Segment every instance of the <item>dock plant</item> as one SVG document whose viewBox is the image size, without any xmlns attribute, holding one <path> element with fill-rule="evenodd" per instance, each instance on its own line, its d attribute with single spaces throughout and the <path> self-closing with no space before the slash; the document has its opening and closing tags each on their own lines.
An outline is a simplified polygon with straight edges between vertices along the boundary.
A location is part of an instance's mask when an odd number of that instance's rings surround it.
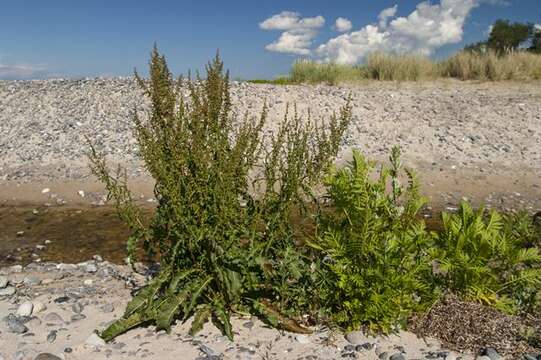
<svg viewBox="0 0 541 360">
<path fill-rule="evenodd" d="M 229 78 L 218 55 L 206 67 L 206 77 L 191 79 L 174 79 L 163 56 L 155 47 L 151 55 L 149 80 L 135 76 L 150 102 L 148 114 L 135 111 L 133 118 L 134 131 L 142 160 L 155 181 L 154 193 L 158 205 L 148 226 L 141 216 L 141 212 L 134 203 L 122 171 L 112 172 L 108 169 L 105 157 L 91 144 L 91 170 L 105 185 L 110 197 L 116 204 L 120 216 L 132 230 L 128 245 L 129 258 L 133 263 L 140 248 L 160 261 L 160 271 L 147 285 L 139 290 L 127 306 L 123 316 L 102 332 L 101 336 L 107 341 L 132 328 L 147 324 L 155 324 L 158 329 L 168 330 L 175 321 L 185 321 L 193 317 L 190 333 L 195 334 L 209 320 L 229 338 L 234 337 L 230 317 L 232 313 L 257 315 L 272 326 L 298 332 L 310 332 L 292 318 L 296 306 L 309 306 L 310 276 L 306 254 L 294 245 L 295 230 L 290 221 L 293 212 L 302 210 L 305 202 L 313 198 L 312 189 L 332 162 L 351 117 L 349 105 L 320 126 L 309 118 L 302 119 L 295 110 L 285 114 L 284 122 L 272 137 L 264 140 L 262 131 L 267 117 L 266 105 L 258 118 L 236 117 L 232 107 Z"/>
</svg>

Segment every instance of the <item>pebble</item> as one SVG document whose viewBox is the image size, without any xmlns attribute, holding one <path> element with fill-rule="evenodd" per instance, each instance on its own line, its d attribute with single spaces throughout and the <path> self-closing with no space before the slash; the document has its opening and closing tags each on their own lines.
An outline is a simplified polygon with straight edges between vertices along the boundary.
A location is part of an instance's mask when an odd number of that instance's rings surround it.
<svg viewBox="0 0 541 360">
<path fill-rule="evenodd" d="M 378 358 L 381 360 L 387 360 L 388 358 L 389 357 L 387 352 L 382 352 L 382 353 L 378 355 Z"/>
<path fill-rule="evenodd" d="M 41 284 L 42 280 L 39 278 L 35 276 L 28 276 L 23 279 L 23 283 L 27 286 L 33 286 Z"/>
<path fill-rule="evenodd" d="M 51 192 L 50 191 L 50 189 L 49 188 L 46 188 L 42 189 L 41 193 L 44 194 Z"/>
<path fill-rule="evenodd" d="M 243 322 L 243 327 L 248 329 L 252 329 L 254 326 L 254 322 L 252 321 L 248 321 L 244 323 Z"/>
<path fill-rule="evenodd" d="M 405 356 L 401 353 L 396 353 L 392 355 L 391 355 L 389 359 L 392 360 L 406 360 Z"/>
<path fill-rule="evenodd" d="M 114 311 L 114 306 L 110 303 L 105 303 L 107 304 L 103 304 L 100 308 L 102 312 L 106 313 L 110 313 Z"/>
<path fill-rule="evenodd" d="M 19 306 L 17 310 L 17 315 L 20 316 L 28 316 L 32 315 L 33 309 L 33 303 L 28 301 L 26 301 Z"/>
<path fill-rule="evenodd" d="M 91 279 L 85 279 L 83 282 L 83 283 L 85 286 L 89 286 L 93 285 L 93 280 Z"/>
<path fill-rule="evenodd" d="M 481 350 L 480 355 L 486 356 L 491 360 L 497 360 L 501 359 L 501 357 L 497 351 L 497 350 L 491 347 L 488 347 Z"/>
<path fill-rule="evenodd" d="M 71 271 L 76 270 L 78 269 L 77 265 L 73 264 L 66 264 L 62 263 L 57 265 L 57 269 L 63 271 Z"/>
<path fill-rule="evenodd" d="M 2 289 L 6 288 L 9 282 L 8 278 L 5 276 L 0 276 L 0 289 Z"/>
<path fill-rule="evenodd" d="M 10 272 L 17 273 L 18 273 L 22 272 L 23 268 L 22 265 L 14 265 L 9 268 L 10 270 Z"/>
<path fill-rule="evenodd" d="M 59 304 L 69 301 L 69 297 L 67 296 L 61 296 L 59 297 L 54 299 L 54 302 Z"/>
<path fill-rule="evenodd" d="M 10 286 L 7 287 L 2 289 L 0 289 L 0 297 L 3 296 L 10 296 L 14 294 L 15 294 L 16 290 L 14 287 Z"/>
<path fill-rule="evenodd" d="M 76 314 L 72 316 L 71 317 L 71 321 L 77 321 L 85 319 L 87 317 L 83 314 Z"/>
<path fill-rule="evenodd" d="M 57 335 L 57 331 L 56 330 L 51 330 L 47 336 L 47 342 L 52 343 L 56 340 Z"/>
<path fill-rule="evenodd" d="M 19 319 L 12 315 L 13 316 L 9 316 L 6 320 L 6 324 L 10 332 L 18 334 L 22 334 L 27 333 L 28 329 Z"/>
<path fill-rule="evenodd" d="M 346 340 L 352 344 L 356 345 L 360 344 L 365 343 L 367 339 L 365 335 L 362 331 L 354 331 L 346 334 L 346 337 L 345 335 Z"/>
<path fill-rule="evenodd" d="M 308 336 L 300 334 L 301 335 L 297 335 L 296 338 L 297 342 L 299 342 L 301 344 L 306 344 L 310 343 L 310 338 Z"/>
<path fill-rule="evenodd" d="M 89 273 L 93 273 L 97 272 L 98 269 L 97 269 L 96 265 L 92 264 L 87 264 L 85 268 L 85 271 Z"/>
<path fill-rule="evenodd" d="M 72 311 L 78 314 L 82 313 L 84 307 L 81 303 L 77 302 L 78 303 L 74 303 L 71 307 Z"/>
<path fill-rule="evenodd" d="M 43 319 L 47 322 L 52 323 L 62 323 L 64 322 L 61 316 L 55 312 L 51 312 L 51 313 L 46 314 Z"/>
<path fill-rule="evenodd" d="M 93 333 L 85 340 L 85 344 L 90 345 L 96 347 L 102 347 L 106 345 L 105 341 L 101 338 L 95 333 Z"/>
<path fill-rule="evenodd" d="M 34 303 L 33 301 L 33 313 L 39 313 L 44 311 L 47 309 L 46 305 L 39 301 L 35 301 Z"/>
<path fill-rule="evenodd" d="M 59 357 L 50 353 L 42 353 L 38 355 L 37 355 L 35 359 L 33 360 L 61 360 L 63 359 Z"/>
</svg>

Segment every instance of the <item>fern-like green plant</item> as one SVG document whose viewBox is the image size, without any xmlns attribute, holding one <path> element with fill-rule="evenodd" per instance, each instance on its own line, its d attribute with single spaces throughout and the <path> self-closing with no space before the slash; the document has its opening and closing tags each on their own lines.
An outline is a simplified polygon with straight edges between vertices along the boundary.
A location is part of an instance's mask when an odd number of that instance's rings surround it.
<svg viewBox="0 0 541 360">
<path fill-rule="evenodd" d="M 295 228 L 289 223 L 292 212 L 313 196 L 311 190 L 336 155 L 343 134 L 351 118 L 349 104 L 328 121 L 328 126 L 317 126 L 308 118 L 305 122 L 295 113 L 293 117 L 286 115 L 281 128 L 266 147 L 261 135 L 267 114 L 266 106 L 257 120 L 246 118 L 238 124 L 232 116 L 228 74 L 223 72 L 223 64 L 218 56 L 206 67 L 206 78 L 185 81 L 173 79 L 164 57 L 154 47 L 150 63 L 150 77 L 148 81 L 135 76 L 151 103 L 148 114 L 134 113 L 135 134 L 142 159 L 156 182 L 154 190 L 158 205 L 148 227 L 132 200 L 123 172 L 113 174 L 108 170 L 104 156 L 91 145 L 91 169 L 106 186 L 110 197 L 115 200 L 120 216 L 130 227 L 132 234 L 128 241 L 128 254 L 132 260 L 141 244 L 148 254 L 159 256 L 161 267 L 159 274 L 135 295 L 122 317 L 102 332 L 101 336 L 107 341 L 136 326 L 152 323 L 159 329 L 168 329 L 175 320 L 185 321 L 193 316 L 192 333 L 198 332 L 209 319 L 229 338 L 234 337 L 229 315 L 234 312 L 251 313 L 260 316 L 273 326 L 300 332 L 309 331 L 284 315 L 284 308 L 294 316 L 291 306 L 308 306 L 297 299 L 289 300 L 292 293 L 297 296 L 310 289 L 309 277 L 287 270 L 295 267 L 307 268 L 306 254 L 296 251 L 293 241 Z M 181 91 L 188 88 L 189 95 L 187 101 Z M 254 193 L 261 187 L 260 196 Z"/>
<path fill-rule="evenodd" d="M 320 235 L 311 246 L 322 252 L 326 259 L 322 277 L 324 279 L 319 293 L 332 321 L 341 326 L 351 329 L 365 327 L 372 331 L 388 332 L 407 319 L 413 311 L 422 309 L 433 296 L 429 279 L 429 262 L 426 257 L 426 250 L 431 242 L 431 236 L 426 230 L 423 222 L 417 219 L 417 213 L 425 202 L 419 194 L 417 182 L 413 173 L 408 171 L 409 184 L 406 188 L 400 185 L 401 164 L 399 148 L 395 147 L 391 153 L 391 168 L 382 167 L 378 181 L 371 180 L 373 165 L 357 151 L 353 151 L 353 161 L 345 168 L 331 171 L 326 181 L 331 210 L 323 212 L 320 219 Z"/>
<path fill-rule="evenodd" d="M 538 248 L 534 246 L 534 226 L 530 217 L 523 215 L 501 215 L 497 211 L 485 212 L 483 208 L 474 211 L 468 203 L 462 202 L 456 214 L 442 214 L 444 228 L 437 240 L 437 245 L 432 252 L 437 268 L 436 275 L 443 286 L 468 298 L 495 306 L 507 312 L 515 312 L 519 310 L 528 310 L 535 302 L 541 290 L 541 254 Z"/>
</svg>

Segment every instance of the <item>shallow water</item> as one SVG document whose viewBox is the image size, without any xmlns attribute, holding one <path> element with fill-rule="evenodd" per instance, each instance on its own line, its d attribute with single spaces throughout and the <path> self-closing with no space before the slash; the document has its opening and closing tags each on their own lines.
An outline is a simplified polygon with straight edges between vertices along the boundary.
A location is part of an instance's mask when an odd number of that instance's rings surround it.
<svg viewBox="0 0 541 360">
<path fill-rule="evenodd" d="M 92 207 L 80 208 L 46 207 L 38 208 L 9 206 L 0 208 L 0 266 L 16 264 L 25 264 L 35 260 L 75 263 L 87 260 L 97 253 L 110 262 L 121 263 L 126 256 L 125 241 L 129 233 L 127 228 L 119 219 L 113 207 Z M 36 247 L 41 245 L 46 246 L 41 250 Z M 148 215 L 153 210 L 147 209 Z"/>
<path fill-rule="evenodd" d="M 106 260 L 116 263 L 122 263 L 126 255 L 126 240 L 129 234 L 128 228 L 120 221 L 114 208 L 109 206 L 95 207 L 81 207 L 77 208 L 59 207 L 0 206 L 0 267 L 18 264 L 26 264 L 38 259 L 45 261 L 75 263 L 88 260 L 94 255 L 98 254 Z M 425 219 L 429 229 L 438 229 L 441 225 L 438 218 Z M 305 230 L 309 232 L 313 230 L 313 226 L 297 219 L 298 224 Z M 143 210 L 144 215 L 149 218 L 154 209 L 146 206 Z"/>
</svg>

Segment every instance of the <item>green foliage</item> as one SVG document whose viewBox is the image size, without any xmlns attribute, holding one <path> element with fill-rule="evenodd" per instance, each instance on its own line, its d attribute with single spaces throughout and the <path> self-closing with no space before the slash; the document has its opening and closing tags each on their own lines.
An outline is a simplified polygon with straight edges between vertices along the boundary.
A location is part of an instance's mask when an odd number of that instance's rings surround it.
<svg viewBox="0 0 541 360">
<path fill-rule="evenodd" d="M 535 29 L 534 27 L 534 32 L 532 38 L 532 42 L 531 46 L 529 50 L 534 53 L 541 54 L 541 28 L 537 27 Z"/>
<path fill-rule="evenodd" d="M 247 80 L 247 82 L 257 84 L 263 84 L 282 85 L 286 85 L 295 84 L 295 82 L 285 76 L 281 76 L 274 79 L 268 80 L 270 79 L 259 79 Z"/>
<path fill-rule="evenodd" d="M 531 310 L 538 300 L 541 292 L 541 254 L 535 245 L 536 231 L 530 217 L 525 215 L 503 216 L 495 211 L 486 214 L 482 208 L 475 211 L 466 203 L 462 203 L 457 213 L 451 215 L 446 213 L 442 215 L 444 228 L 437 240 L 437 246 L 433 250 L 435 272 L 442 286 L 467 298 L 495 306 L 507 312 L 526 311 Z"/>
<path fill-rule="evenodd" d="M 408 318 L 413 311 L 422 309 L 433 296 L 429 279 L 430 270 L 425 253 L 431 243 L 431 235 L 425 230 L 424 223 L 416 218 L 424 202 L 418 193 L 418 185 L 412 172 L 406 171 L 410 183 L 405 188 L 401 186 L 399 177 L 401 170 L 399 149 L 395 147 L 392 151 L 390 168 L 382 167 L 378 181 L 371 180 L 373 165 L 357 152 L 353 151 L 353 160 L 349 166 L 331 173 L 328 177 L 326 183 L 332 211 L 323 212 L 321 218 L 321 235 L 311 246 L 321 251 L 326 259 L 323 269 L 323 284 L 319 293 L 332 321 L 341 326 L 352 329 L 364 326 L 371 330 L 388 332 Z"/>
<path fill-rule="evenodd" d="M 232 117 L 228 74 L 223 72 L 223 65 L 218 56 L 206 67 L 206 78 L 193 81 L 174 80 L 163 57 L 154 47 L 150 63 L 150 79 L 146 81 L 135 75 L 152 104 L 148 114 L 135 113 L 133 120 L 137 142 L 147 169 L 156 181 L 154 192 L 159 204 L 149 226 L 145 226 L 133 202 L 124 177 L 110 173 L 103 156 L 92 146 L 90 157 L 92 170 L 105 184 L 109 194 L 115 201 L 120 215 L 133 232 L 128 242 L 129 258 L 133 260 L 140 240 L 148 255 L 159 255 L 161 266 L 160 274 L 138 293 L 127 306 L 124 316 L 101 333 L 107 342 L 121 333 L 141 324 L 154 323 L 158 329 L 168 329 L 175 320 L 184 321 L 195 314 L 191 332 L 196 333 L 208 319 L 231 339 L 233 335 L 230 320 L 231 312 L 249 312 L 261 316 L 274 326 L 294 331 L 308 331 L 283 314 L 285 308 L 291 316 L 307 305 L 300 298 L 308 299 L 306 291 L 313 290 L 306 271 L 309 255 L 297 250 L 293 242 L 295 230 L 290 221 L 293 212 L 313 196 L 311 190 L 325 171 L 338 151 L 340 141 L 351 117 L 349 106 L 345 106 L 337 116 L 332 116 L 326 127 L 317 125 L 309 119 L 303 120 L 294 112 L 293 117 L 286 114 L 282 126 L 266 148 L 261 135 L 267 112 L 265 106 L 258 120 L 243 119 L 237 127 Z M 183 87 L 188 89 L 187 100 L 183 94 Z M 256 191 L 264 195 L 254 197 Z"/>
<path fill-rule="evenodd" d="M 493 25 L 487 42 L 487 46 L 498 53 L 501 54 L 516 50 L 524 43 L 529 40 L 532 34 L 533 25 L 521 23 L 518 22 L 512 23 L 507 20 L 498 19 Z"/>
</svg>

